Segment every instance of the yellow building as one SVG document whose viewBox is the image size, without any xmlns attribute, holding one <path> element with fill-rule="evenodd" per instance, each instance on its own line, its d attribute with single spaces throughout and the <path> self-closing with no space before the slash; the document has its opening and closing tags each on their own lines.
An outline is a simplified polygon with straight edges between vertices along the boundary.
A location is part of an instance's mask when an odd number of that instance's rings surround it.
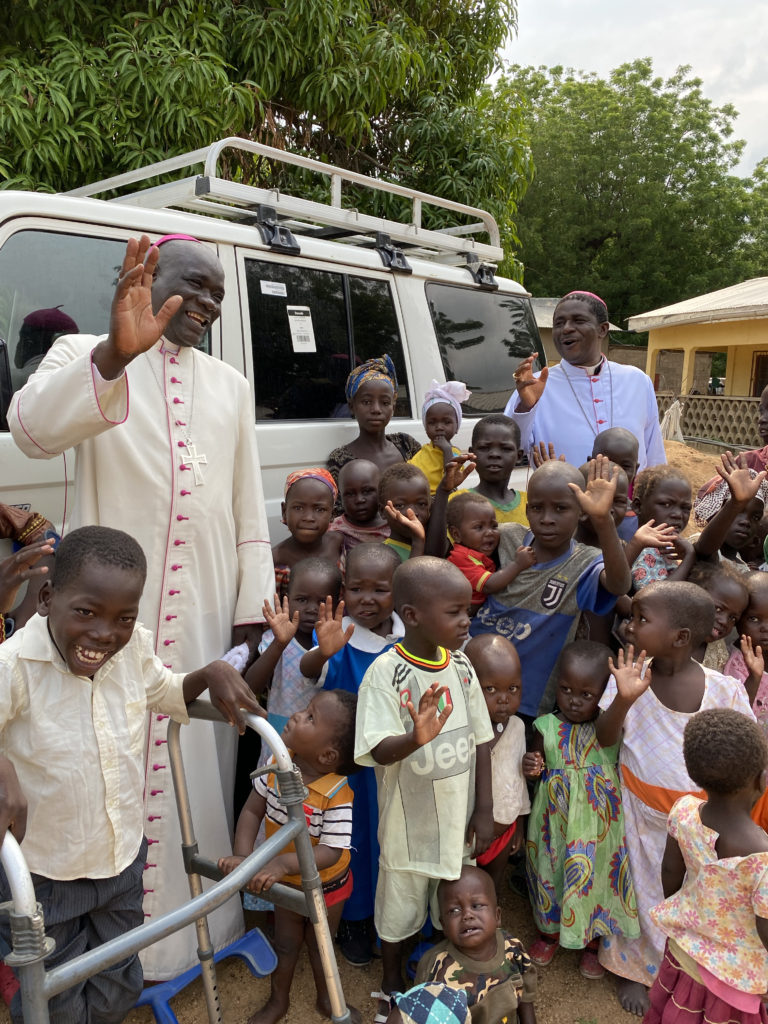
<svg viewBox="0 0 768 1024">
<path fill-rule="evenodd" d="M 768 277 L 761 277 L 629 318 L 628 327 L 632 330 L 649 332 L 646 372 L 652 379 L 656 380 L 658 356 L 663 351 L 677 350 L 683 353 L 682 378 L 678 394 L 687 394 L 692 389 L 696 352 L 724 352 L 727 356 L 724 390 L 726 396 L 759 396 L 768 382 Z"/>
</svg>

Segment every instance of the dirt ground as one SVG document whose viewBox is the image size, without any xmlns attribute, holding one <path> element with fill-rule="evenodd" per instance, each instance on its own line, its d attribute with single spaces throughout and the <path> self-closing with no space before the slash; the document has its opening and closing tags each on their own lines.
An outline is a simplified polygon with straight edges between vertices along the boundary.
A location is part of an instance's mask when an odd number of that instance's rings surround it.
<svg viewBox="0 0 768 1024">
<path fill-rule="evenodd" d="M 537 1024 L 630 1024 L 639 1020 L 622 1010 L 615 998 L 612 983 L 606 978 L 600 981 L 587 981 L 578 974 L 578 952 L 560 950 L 550 966 L 539 970 L 539 994 L 536 1002 Z M 245 1024 L 249 1016 L 268 998 L 269 978 L 255 979 L 241 961 L 232 959 L 217 965 L 217 978 L 222 1014 L 216 1024 Z M 364 1024 L 372 1020 L 377 1006 L 369 994 L 380 987 L 380 961 L 375 960 L 368 968 L 352 968 L 339 955 L 338 960 L 345 999 L 361 1010 Z M 292 990 L 292 1004 L 284 1024 L 320 1024 L 324 1019 L 315 1010 L 315 989 L 305 953 L 300 961 Z M 527 901 L 509 889 L 501 897 L 502 925 L 528 945 L 536 936 Z M 170 1002 L 179 1024 L 209 1024 L 202 984 L 199 979 Z M 125 1018 L 125 1024 L 154 1024 L 155 1017 L 147 1007 L 134 1011 Z M 6 1007 L 0 1003 L 0 1024 L 8 1024 L 10 1019 Z"/>
<path fill-rule="evenodd" d="M 560 950 L 551 965 L 540 970 L 539 996 L 536 1002 L 537 1021 L 541 1024 L 629 1024 L 638 1019 L 623 1011 L 616 1000 L 611 980 L 587 981 L 578 974 L 578 952 Z M 229 961 L 217 968 L 223 1024 L 245 1024 L 250 1014 L 266 1000 L 269 989 L 269 979 L 254 979 L 242 962 Z M 375 959 L 369 968 L 351 968 L 339 954 L 338 960 L 345 998 L 362 1012 L 364 1023 L 372 1021 L 376 1006 L 369 994 L 380 986 L 380 964 Z M 323 1019 L 314 1009 L 315 991 L 309 966 L 304 955 L 299 965 L 292 992 L 292 1005 L 284 1024 L 319 1024 Z M 536 937 L 528 902 L 508 888 L 501 900 L 503 926 L 516 935 L 527 945 Z M 180 1024 L 207 1024 L 208 1020 L 202 988 L 199 980 L 171 1003 Z M 125 1024 L 152 1024 L 154 1018 L 147 1009 L 129 1014 Z"/>
<path fill-rule="evenodd" d="M 636 1018 L 621 1009 L 614 995 L 612 982 L 607 978 L 597 982 L 584 980 L 578 973 L 578 952 L 560 950 L 553 963 L 540 971 L 539 994 L 536 1003 L 537 1021 L 541 1024 L 628 1024 Z M 231 960 L 217 966 L 218 987 L 222 1006 L 221 1024 L 245 1024 L 250 1014 L 266 1000 L 269 990 L 269 978 L 254 979 L 241 961 Z M 379 963 L 375 961 L 367 968 L 352 968 L 339 956 L 340 973 L 346 1000 L 361 1010 L 364 1022 L 372 1020 L 376 1007 L 369 994 L 380 986 Z M 319 1024 L 324 1019 L 314 1010 L 315 991 L 309 966 L 305 956 L 300 961 L 292 991 L 292 1004 L 284 1024 Z M 669 463 L 682 469 L 691 480 L 695 494 L 701 484 L 715 474 L 719 458 L 699 452 L 683 444 L 670 441 L 665 443 Z M 516 935 L 527 945 L 536 937 L 528 902 L 508 888 L 501 896 L 503 926 Z M 202 986 L 199 980 L 171 1002 L 179 1024 L 207 1024 L 208 1018 Z M 154 1017 L 147 1008 L 132 1012 L 126 1019 L 126 1024 L 152 1024 Z M 6 1007 L 0 1008 L 0 1024 L 7 1024 L 9 1018 Z"/>
</svg>

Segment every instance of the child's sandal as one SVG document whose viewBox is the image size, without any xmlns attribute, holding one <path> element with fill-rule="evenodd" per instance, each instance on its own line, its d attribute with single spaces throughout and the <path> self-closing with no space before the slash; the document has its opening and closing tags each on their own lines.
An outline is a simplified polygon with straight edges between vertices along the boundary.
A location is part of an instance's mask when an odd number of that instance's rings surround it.
<svg viewBox="0 0 768 1024">
<path fill-rule="evenodd" d="M 528 950 L 528 955 L 536 966 L 547 966 L 554 959 L 559 944 L 557 940 L 553 941 L 548 941 L 541 937 L 532 944 Z"/>
<path fill-rule="evenodd" d="M 390 1004 L 390 995 L 382 991 L 371 992 L 371 998 L 386 1003 L 389 1008 Z M 384 1013 L 377 1011 L 373 1019 L 373 1024 L 386 1024 L 389 1014 L 389 1009 Z"/>
<path fill-rule="evenodd" d="M 579 964 L 579 971 L 583 978 L 590 980 L 599 980 L 605 975 L 606 969 L 600 964 L 597 953 L 594 949 L 585 948 L 582 953 Z"/>
</svg>

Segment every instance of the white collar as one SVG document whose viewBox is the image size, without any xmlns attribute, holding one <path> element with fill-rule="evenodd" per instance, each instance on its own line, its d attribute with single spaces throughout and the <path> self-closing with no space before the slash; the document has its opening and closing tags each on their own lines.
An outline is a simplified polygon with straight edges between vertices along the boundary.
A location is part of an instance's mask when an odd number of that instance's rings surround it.
<svg viewBox="0 0 768 1024">
<path fill-rule="evenodd" d="M 562 358 L 559 365 L 565 371 L 566 367 L 573 372 L 575 376 L 579 376 L 578 371 L 582 371 L 585 376 L 595 376 L 600 372 L 603 366 L 607 361 L 605 356 L 602 353 L 599 362 L 593 366 L 588 367 L 570 364 Z"/>
<path fill-rule="evenodd" d="M 392 616 L 392 628 L 390 633 L 385 636 L 380 635 L 363 626 L 347 616 L 343 617 L 342 628 L 346 629 L 348 625 L 354 624 L 355 628 L 349 643 L 355 649 L 367 653 L 379 654 L 387 647 L 402 639 L 405 632 L 403 623 L 397 613 L 393 611 Z"/>
</svg>

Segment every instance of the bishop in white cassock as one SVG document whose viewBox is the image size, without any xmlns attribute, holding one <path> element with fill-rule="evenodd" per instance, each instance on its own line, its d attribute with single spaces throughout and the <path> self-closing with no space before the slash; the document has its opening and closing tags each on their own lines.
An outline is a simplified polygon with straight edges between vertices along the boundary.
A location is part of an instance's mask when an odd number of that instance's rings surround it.
<svg viewBox="0 0 768 1024">
<path fill-rule="evenodd" d="M 248 382 L 239 372 L 194 348 L 219 314 L 224 291 L 224 270 L 210 249 L 196 241 L 167 241 L 151 280 L 158 252 L 146 238 L 130 241 L 113 305 L 109 336 L 72 335 L 59 338 L 13 403 L 8 422 L 17 444 L 31 458 L 50 458 L 72 447 L 76 452 L 74 503 L 66 528 L 96 523 L 126 530 L 139 540 L 150 567 L 139 619 L 155 633 L 157 654 L 176 671 L 191 671 L 221 656 L 234 640 L 256 643 L 264 600 L 274 592 L 274 579 L 254 428 L 253 406 Z M 156 917 L 189 899 L 166 744 L 167 716 L 152 715 L 146 755 L 145 832 L 149 842 L 145 880 L 145 915 Z M 181 733 L 196 833 L 201 852 L 215 859 L 228 849 L 237 733 L 230 727 L 195 721 Z M 145 976 L 158 981 L 173 977 L 197 962 L 194 926 L 143 951 Z M 209 918 L 217 950 L 243 932 L 240 904 L 236 897 Z"/>
<path fill-rule="evenodd" d="M 607 360 L 601 353 L 601 344 L 609 328 L 607 309 L 602 301 L 591 293 L 578 291 L 567 294 L 558 304 L 553 315 L 553 342 L 563 361 L 539 374 L 532 374 L 533 356 L 522 363 L 515 374 L 517 389 L 510 399 L 504 412 L 517 423 L 521 433 L 521 446 L 526 453 L 541 442 L 552 443 L 557 454 L 564 455 L 568 463 L 579 467 L 590 458 L 597 434 L 612 427 L 622 427 L 631 431 L 638 440 L 639 469 L 667 462 L 660 430 L 657 401 L 651 380 L 642 370 Z"/>
</svg>

